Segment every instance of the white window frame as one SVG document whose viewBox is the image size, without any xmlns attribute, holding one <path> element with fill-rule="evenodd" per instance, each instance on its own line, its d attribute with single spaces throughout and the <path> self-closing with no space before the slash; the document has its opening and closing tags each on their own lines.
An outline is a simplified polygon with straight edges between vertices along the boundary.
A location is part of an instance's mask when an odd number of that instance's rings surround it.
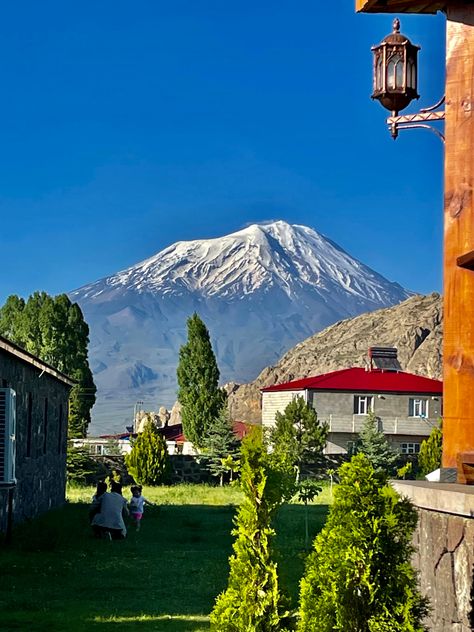
<svg viewBox="0 0 474 632">
<path fill-rule="evenodd" d="M 369 412 L 373 412 L 373 396 L 367 395 L 355 395 L 357 412 L 354 413 L 357 415 L 368 415 Z"/>
<path fill-rule="evenodd" d="M 412 397 L 409 401 L 409 417 L 428 418 L 429 416 L 429 407 L 427 398 L 418 398 Z"/>
<path fill-rule="evenodd" d="M 402 454 L 419 454 L 420 448 L 420 443 L 414 442 L 408 442 L 406 443 L 401 443 L 400 446 L 400 450 Z"/>
</svg>

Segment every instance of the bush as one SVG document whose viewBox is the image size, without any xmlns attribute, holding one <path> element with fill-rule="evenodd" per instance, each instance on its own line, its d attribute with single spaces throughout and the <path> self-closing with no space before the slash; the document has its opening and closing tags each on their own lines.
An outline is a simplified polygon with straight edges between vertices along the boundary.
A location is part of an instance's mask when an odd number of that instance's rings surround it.
<svg viewBox="0 0 474 632">
<path fill-rule="evenodd" d="M 314 551 L 308 559 L 305 575 L 301 583 L 299 632 L 420 632 L 427 630 L 422 622 L 427 612 L 427 602 L 418 591 L 416 573 L 409 562 L 412 552 L 411 537 L 417 522 L 417 513 L 408 499 L 401 498 L 387 483 L 386 474 L 373 468 L 365 455 L 359 454 L 339 469 L 340 483 L 336 488 L 327 523 L 314 542 Z"/>
<path fill-rule="evenodd" d="M 442 425 L 440 421 L 438 426 L 433 428 L 428 438 L 423 441 L 420 447 L 420 451 L 418 457 L 418 462 L 420 467 L 420 471 L 423 476 L 441 467 L 442 453 Z"/>
<path fill-rule="evenodd" d="M 146 426 L 143 432 L 138 435 L 133 444 L 131 453 L 125 457 L 126 465 L 129 473 L 139 485 L 158 485 L 164 483 L 168 479 L 170 468 L 169 456 L 165 439 L 158 431 L 153 422 L 149 422 Z"/>
<path fill-rule="evenodd" d="M 211 617 L 211 630 L 218 632 L 284 632 L 288 613 L 285 609 L 285 601 L 279 591 L 277 567 L 271 556 L 270 540 L 274 533 L 270 526 L 271 520 L 282 501 L 281 473 L 272 468 L 263 445 L 261 428 L 255 428 L 242 442 L 242 457 L 241 486 L 245 496 L 235 521 L 236 528 L 232 533 L 238 537 L 233 546 L 234 554 L 230 559 L 230 572 L 227 591 L 218 596 Z"/>
</svg>

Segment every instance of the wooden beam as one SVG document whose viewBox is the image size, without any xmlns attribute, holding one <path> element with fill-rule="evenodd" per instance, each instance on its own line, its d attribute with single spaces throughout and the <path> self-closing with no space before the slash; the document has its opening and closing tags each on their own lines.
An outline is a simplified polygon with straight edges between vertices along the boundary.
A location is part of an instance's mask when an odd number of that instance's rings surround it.
<svg viewBox="0 0 474 632">
<path fill-rule="evenodd" d="M 418 13 L 433 14 L 446 8 L 448 0 L 356 0 L 356 11 L 360 12 L 375 13 Z"/>
<path fill-rule="evenodd" d="M 474 248 L 474 4 L 458 2 L 449 5 L 447 11 L 446 116 L 444 234 L 444 324 L 443 361 L 444 370 L 443 467 L 455 467 L 458 453 L 474 451 L 474 273 L 470 267 L 472 263 L 471 254 Z"/>
</svg>

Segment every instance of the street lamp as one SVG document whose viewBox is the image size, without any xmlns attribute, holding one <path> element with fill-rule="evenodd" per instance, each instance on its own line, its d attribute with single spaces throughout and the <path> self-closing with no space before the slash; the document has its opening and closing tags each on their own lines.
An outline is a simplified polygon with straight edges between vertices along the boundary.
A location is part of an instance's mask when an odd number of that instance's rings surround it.
<svg viewBox="0 0 474 632">
<path fill-rule="evenodd" d="M 386 36 L 379 45 L 371 47 L 374 55 L 373 72 L 373 91 L 371 98 L 379 101 L 381 105 L 390 111 L 391 115 L 387 120 L 392 137 L 397 138 L 399 130 L 413 128 L 424 128 L 434 132 L 444 141 L 444 136 L 438 129 L 426 124 L 426 121 L 439 121 L 444 119 L 444 111 L 433 111 L 444 102 L 444 96 L 438 103 L 431 107 L 422 109 L 414 114 L 399 116 L 399 112 L 407 107 L 413 99 L 420 98 L 417 92 L 418 80 L 418 53 L 420 47 L 411 43 L 407 37 L 400 33 L 400 22 L 397 17 L 393 22 L 393 32 Z"/>
</svg>

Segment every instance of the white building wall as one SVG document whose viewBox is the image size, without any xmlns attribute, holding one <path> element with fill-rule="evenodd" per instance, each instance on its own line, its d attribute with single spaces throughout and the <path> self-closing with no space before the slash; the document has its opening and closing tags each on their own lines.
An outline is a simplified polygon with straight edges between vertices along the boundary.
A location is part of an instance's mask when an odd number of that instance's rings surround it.
<svg viewBox="0 0 474 632">
<path fill-rule="evenodd" d="M 278 391 L 274 392 L 262 392 L 262 423 L 263 427 L 271 427 L 275 425 L 275 416 L 277 412 L 283 413 L 287 405 L 294 399 L 299 396 L 305 398 L 306 391 Z"/>
</svg>

